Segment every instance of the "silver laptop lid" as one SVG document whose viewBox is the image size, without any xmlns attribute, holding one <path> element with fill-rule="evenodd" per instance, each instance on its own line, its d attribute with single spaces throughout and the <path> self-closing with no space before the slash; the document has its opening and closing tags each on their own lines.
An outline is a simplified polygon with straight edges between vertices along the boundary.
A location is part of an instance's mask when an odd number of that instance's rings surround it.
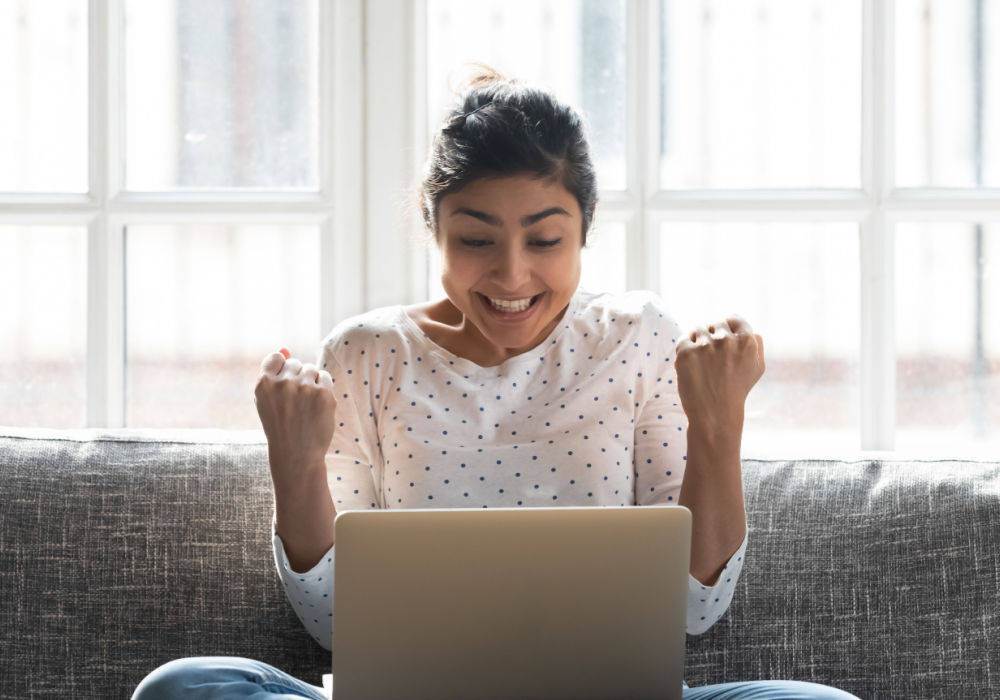
<svg viewBox="0 0 1000 700">
<path fill-rule="evenodd" d="M 339 514 L 336 521 L 333 641 L 334 698 L 338 700 L 385 699 L 574 698 L 681 698 L 691 521 L 690 511 L 681 507 L 648 506 L 621 508 L 556 508 L 351 511 Z"/>
</svg>

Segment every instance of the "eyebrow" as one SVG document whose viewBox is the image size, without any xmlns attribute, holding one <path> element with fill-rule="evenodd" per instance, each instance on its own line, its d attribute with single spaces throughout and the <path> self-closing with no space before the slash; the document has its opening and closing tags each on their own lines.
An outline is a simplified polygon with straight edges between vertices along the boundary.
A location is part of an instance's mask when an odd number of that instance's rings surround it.
<svg viewBox="0 0 1000 700">
<path fill-rule="evenodd" d="M 472 209 L 461 207 L 452 212 L 451 216 L 462 214 L 470 216 L 484 222 L 489 225 L 498 227 L 503 225 L 502 219 L 493 215 L 487 213 Z M 522 227 L 526 227 L 534 224 L 543 219 L 553 215 L 562 215 L 569 216 L 569 213 L 561 207 L 551 207 L 542 211 L 522 217 L 520 221 Z"/>
</svg>

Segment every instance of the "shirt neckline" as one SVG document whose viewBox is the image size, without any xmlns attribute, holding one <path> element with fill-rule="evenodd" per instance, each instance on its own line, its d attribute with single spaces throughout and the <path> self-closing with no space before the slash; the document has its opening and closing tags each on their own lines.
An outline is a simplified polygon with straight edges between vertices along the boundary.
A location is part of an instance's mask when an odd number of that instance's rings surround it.
<svg viewBox="0 0 1000 700">
<path fill-rule="evenodd" d="M 426 347 L 427 351 L 443 360 L 451 367 L 469 377 L 476 375 L 504 376 L 509 369 L 521 366 L 527 363 L 540 361 L 557 341 L 574 317 L 579 306 L 580 291 L 576 290 L 571 298 L 560 320 L 545 338 L 535 348 L 514 356 L 495 366 L 483 366 L 453 353 L 431 339 L 407 312 L 405 306 L 398 305 L 397 310 L 404 332 L 414 340 Z"/>
</svg>

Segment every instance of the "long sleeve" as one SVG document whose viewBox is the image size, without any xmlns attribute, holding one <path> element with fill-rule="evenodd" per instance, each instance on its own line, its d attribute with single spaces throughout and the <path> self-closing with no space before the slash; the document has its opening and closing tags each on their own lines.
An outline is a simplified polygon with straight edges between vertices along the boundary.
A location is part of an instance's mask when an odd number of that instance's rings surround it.
<svg viewBox="0 0 1000 700">
<path fill-rule="evenodd" d="M 727 563 L 715 585 L 710 587 L 702 585 L 698 580 L 689 574 L 689 586 L 688 590 L 686 628 L 688 634 L 695 635 L 704 633 L 725 614 L 731 602 L 742 568 L 748 540 L 746 535 L 740 547 Z"/>
<path fill-rule="evenodd" d="M 643 389 L 635 427 L 634 469 L 636 473 L 635 500 L 638 505 L 676 505 L 681 489 L 686 463 L 686 440 L 687 420 L 682 408 L 676 382 L 674 363 L 680 327 L 656 302 L 650 302 L 643 311 L 643 332 L 639 350 L 645 356 Z M 706 632 L 728 610 L 742 567 L 747 541 L 745 537 L 738 551 L 730 558 L 717 582 L 712 586 L 706 586 L 689 574 L 686 627 L 688 634 L 696 635 Z"/>
<path fill-rule="evenodd" d="M 356 330 L 357 326 L 342 324 L 327 337 L 320 350 L 316 364 L 331 374 L 337 401 L 335 432 L 326 456 L 327 479 L 337 512 L 381 507 L 377 484 L 382 463 L 366 380 L 360 377 L 370 375 L 363 371 L 365 348 L 370 348 L 370 340 Z M 334 565 L 332 547 L 310 571 L 301 573 L 293 571 L 288 561 L 281 538 L 273 531 L 272 542 L 276 567 L 289 602 L 308 633 L 324 648 L 331 648 Z"/>
<path fill-rule="evenodd" d="M 330 373 L 337 402 L 335 431 L 325 458 L 328 484 L 337 512 L 362 509 L 374 509 L 383 507 L 380 485 L 382 477 L 383 459 L 375 417 L 373 402 L 382 399 L 374 381 L 372 362 L 374 340 L 363 326 L 358 326 L 348 322 L 340 325 L 326 338 L 320 351 L 317 364 Z"/>
<path fill-rule="evenodd" d="M 332 644 L 332 620 L 334 567 L 333 546 L 310 571 L 303 573 L 293 571 L 288 561 L 280 536 L 272 531 L 272 542 L 276 566 L 286 595 L 293 609 L 307 631 L 320 645 L 329 650 Z"/>
</svg>

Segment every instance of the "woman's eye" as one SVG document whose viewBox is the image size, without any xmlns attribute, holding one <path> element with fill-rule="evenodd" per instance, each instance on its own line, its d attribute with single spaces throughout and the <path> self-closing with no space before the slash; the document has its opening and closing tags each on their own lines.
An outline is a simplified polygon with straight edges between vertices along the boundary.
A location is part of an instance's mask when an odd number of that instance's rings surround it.
<svg viewBox="0 0 1000 700">
<path fill-rule="evenodd" d="M 532 242 L 533 245 L 540 247 L 551 247 L 557 245 L 561 240 L 561 238 L 557 238 L 555 239 L 538 239 Z"/>
<path fill-rule="evenodd" d="M 463 239 L 459 239 L 463 245 L 470 247 L 482 247 L 490 244 L 490 241 L 483 239 Z"/>
</svg>

